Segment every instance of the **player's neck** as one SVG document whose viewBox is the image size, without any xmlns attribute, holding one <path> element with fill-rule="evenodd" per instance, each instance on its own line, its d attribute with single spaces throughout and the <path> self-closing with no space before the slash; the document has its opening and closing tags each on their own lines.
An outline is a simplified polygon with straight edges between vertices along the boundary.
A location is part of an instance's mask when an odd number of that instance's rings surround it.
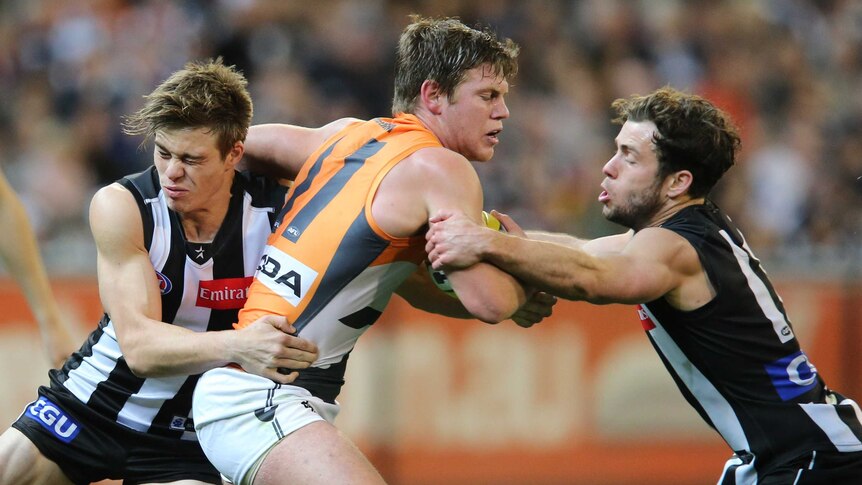
<svg viewBox="0 0 862 485">
<path fill-rule="evenodd" d="M 659 227 L 673 216 L 686 207 L 693 205 L 700 205 L 705 202 L 705 198 L 690 198 L 686 197 L 680 200 L 671 200 L 660 210 L 656 214 L 649 223 L 644 227 Z"/>
<path fill-rule="evenodd" d="M 230 194 L 226 197 L 221 197 L 212 203 L 207 205 L 201 209 L 179 215 L 185 237 L 188 242 L 201 243 L 209 243 L 213 241 L 223 223 L 228 211 L 230 200 Z"/>
</svg>

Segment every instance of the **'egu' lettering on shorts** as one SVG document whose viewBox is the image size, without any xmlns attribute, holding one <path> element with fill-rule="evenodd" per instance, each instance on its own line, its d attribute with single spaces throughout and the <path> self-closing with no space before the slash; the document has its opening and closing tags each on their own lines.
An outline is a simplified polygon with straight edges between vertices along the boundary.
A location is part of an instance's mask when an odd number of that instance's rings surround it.
<svg viewBox="0 0 862 485">
<path fill-rule="evenodd" d="M 46 398 L 40 397 L 37 401 L 28 407 L 25 413 L 25 416 L 36 421 L 57 438 L 63 442 L 68 443 L 76 437 L 80 430 L 80 425 L 70 417 L 63 412 L 56 404 Z"/>
<path fill-rule="evenodd" d="M 777 392 L 782 400 L 786 401 L 805 393 L 817 385 L 817 370 L 801 350 L 793 354 L 764 365 L 766 370 Z"/>
</svg>

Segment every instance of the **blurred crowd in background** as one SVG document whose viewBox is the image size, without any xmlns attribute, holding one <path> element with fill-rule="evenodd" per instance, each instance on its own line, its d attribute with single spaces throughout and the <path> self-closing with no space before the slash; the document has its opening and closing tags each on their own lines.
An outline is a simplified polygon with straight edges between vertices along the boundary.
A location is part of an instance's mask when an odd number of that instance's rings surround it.
<svg viewBox="0 0 862 485">
<path fill-rule="evenodd" d="M 483 25 L 521 44 L 520 70 L 507 99 L 511 113 L 493 161 L 478 167 L 486 192 L 485 206 L 510 213 L 525 227 L 600 236 L 621 230 L 603 220 L 597 199 L 603 163 L 612 155 L 618 126 L 611 124 L 610 104 L 615 98 L 647 93 L 665 84 L 703 95 L 731 113 L 742 131 L 743 152 L 712 197 L 739 223 L 755 253 L 786 268 L 816 267 L 825 273 L 859 266 L 862 259 L 862 61 L 862 2 L 855 0 L 643 0 L 313 0 L 138 1 L 134 0 L 5 0 L 0 7 L 0 164 L 29 209 L 51 275 L 94 274 L 95 254 L 87 222 L 88 201 L 96 189 L 152 163 L 151 147 L 140 148 L 141 140 L 120 134 L 120 118 L 141 106 L 144 94 L 189 60 L 220 56 L 246 73 L 255 105 L 254 123 L 281 122 L 318 126 L 343 115 L 364 118 L 390 114 L 394 48 L 409 15 L 457 16 L 470 25 Z"/>
</svg>

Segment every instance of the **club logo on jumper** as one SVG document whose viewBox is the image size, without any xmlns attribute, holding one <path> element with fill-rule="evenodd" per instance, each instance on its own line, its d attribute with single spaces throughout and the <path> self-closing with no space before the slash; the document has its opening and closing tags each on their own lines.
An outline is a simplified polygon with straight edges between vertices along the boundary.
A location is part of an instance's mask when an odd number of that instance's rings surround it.
<svg viewBox="0 0 862 485">
<path fill-rule="evenodd" d="M 168 427 L 173 430 L 188 432 L 194 432 L 193 421 L 187 417 L 181 416 L 173 416 Z"/>
<path fill-rule="evenodd" d="M 159 288 L 162 295 L 168 294 L 172 288 L 172 284 L 170 280 L 164 275 L 156 270 L 156 274 L 159 284 Z"/>
<path fill-rule="evenodd" d="M 318 276 L 317 272 L 294 258 L 272 246 L 267 246 L 265 253 L 261 258 L 256 275 L 257 279 L 268 288 L 289 302 L 292 306 L 298 306 Z"/>
<path fill-rule="evenodd" d="M 36 421 L 62 442 L 68 443 L 74 439 L 80 431 L 80 425 L 68 416 L 55 404 L 46 398 L 40 397 L 37 401 L 28 407 L 25 413 L 25 416 Z"/>
<path fill-rule="evenodd" d="M 197 294 L 196 306 L 219 310 L 226 310 L 242 308 L 248 296 L 248 291 L 254 277 L 243 277 L 241 278 L 228 278 L 204 281 L 200 281 Z"/>
<path fill-rule="evenodd" d="M 782 400 L 786 401 L 805 393 L 815 387 L 817 383 L 817 370 L 804 353 L 800 351 L 765 365 L 766 370 L 777 392 Z"/>
<path fill-rule="evenodd" d="M 645 331 L 649 331 L 657 327 L 656 326 L 649 316 L 645 308 L 641 304 L 637 304 L 636 308 L 640 322 Z"/>
</svg>

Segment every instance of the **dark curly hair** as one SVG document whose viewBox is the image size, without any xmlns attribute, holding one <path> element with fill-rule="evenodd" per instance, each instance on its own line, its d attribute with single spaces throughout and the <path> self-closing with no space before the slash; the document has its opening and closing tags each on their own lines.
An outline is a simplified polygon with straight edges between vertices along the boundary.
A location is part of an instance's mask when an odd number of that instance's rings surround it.
<svg viewBox="0 0 862 485">
<path fill-rule="evenodd" d="M 729 115 L 702 97 L 684 93 L 670 87 L 664 87 L 646 96 L 634 96 L 616 100 L 611 104 L 617 115 L 613 121 L 621 125 L 627 121 L 651 121 L 658 127 L 653 139 L 659 164 L 659 178 L 680 170 L 688 170 L 694 176 L 688 193 L 694 198 L 705 197 L 723 175 L 735 162 L 741 143 L 739 134 Z"/>
</svg>

